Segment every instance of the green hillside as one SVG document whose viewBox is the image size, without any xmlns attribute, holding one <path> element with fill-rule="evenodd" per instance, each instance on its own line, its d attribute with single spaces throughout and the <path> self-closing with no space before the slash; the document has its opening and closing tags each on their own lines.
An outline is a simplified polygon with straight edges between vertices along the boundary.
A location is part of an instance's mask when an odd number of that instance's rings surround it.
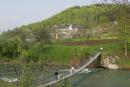
<svg viewBox="0 0 130 87">
<path fill-rule="evenodd" d="M 41 29 L 49 31 L 52 30 L 56 29 L 55 28 L 54 26 L 56 25 L 58 26 L 62 25 L 65 26 L 70 24 L 75 25 L 79 25 L 85 28 L 86 29 L 90 29 L 97 26 L 102 25 L 100 26 L 105 26 L 109 24 L 115 22 L 113 21 L 117 21 L 118 15 L 119 17 L 120 8 L 115 5 L 109 4 L 110 5 L 102 4 L 94 4 L 96 5 L 85 6 L 79 7 L 81 6 L 76 6 L 69 8 L 68 8 L 60 13 L 49 18 L 40 22 L 38 22 L 27 25 L 24 26 L 24 25 L 12 31 L 9 31 L 6 33 L 8 37 L 20 36 L 21 32 L 23 34 L 25 34 L 27 37 L 24 38 L 24 39 L 28 37 L 30 37 L 31 38 L 32 36 L 36 37 L 36 33 L 39 33 Z M 28 32 L 32 34 L 28 36 L 24 33 L 26 33 Z M 20 33 L 18 33 L 19 31 Z"/>
<path fill-rule="evenodd" d="M 3 32 L 0 37 L 0 58 L 9 60 L 17 58 L 33 58 L 34 60 L 40 58 L 47 59 L 44 57 L 51 58 L 54 56 L 54 60 L 55 59 L 58 59 L 62 57 L 61 55 L 65 52 L 66 53 L 65 56 L 67 62 L 69 60 L 66 58 L 70 58 L 77 53 L 73 52 L 74 49 L 77 48 L 77 46 L 73 47 L 66 46 L 58 46 L 56 45 L 53 50 L 53 48 L 52 44 L 54 44 L 53 40 L 52 39 L 52 32 L 56 29 L 55 26 L 66 26 L 70 24 L 75 25 L 79 25 L 83 27 L 87 30 L 90 29 L 92 29 L 97 26 L 107 26 L 111 27 L 115 21 L 120 21 L 120 18 L 119 20 L 121 10 L 119 6 L 112 4 L 94 4 L 96 5 L 85 6 L 79 7 L 81 6 L 76 6 L 69 8 L 54 16 L 40 22 L 32 23 L 34 24 L 24 25 L 22 26 L 13 30 L 10 30 L 6 32 Z M 44 45 L 49 45 L 49 48 L 51 48 L 51 52 L 50 49 L 46 49 L 48 50 L 47 54 L 45 51 L 44 53 Z M 85 49 L 82 47 L 80 47 L 78 48 L 82 48 L 83 53 L 81 55 L 83 55 Z M 63 47 L 63 53 L 62 51 L 58 51 L 56 50 L 60 50 L 61 47 Z M 53 52 L 53 51 L 58 52 L 59 52 L 59 54 L 57 53 L 54 55 Z M 76 49 L 77 51 L 79 50 L 79 54 L 80 54 L 80 50 L 78 49 Z M 115 29 L 117 28 L 113 28 L 111 29 Z"/>
<path fill-rule="evenodd" d="M 113 5 L 109 4 L 111 5 L 95 4 L 97 5 L 85 6 L 81 6 L 83 7 L 76 6 L 69 8 L 58 14 L 46 20 L 41 22 L 41 24 L 57 25 L 62 25 L 60 24 L 68 25 L 66 24 L 81 25 L 86 26 L 86 28 L 90 28 L 94 26 L 95 24 L 95 26 L 103 23 L 116 21 L 116 19 L 118 16 L 119 11 L 120 11 L 119 7 L 114 6 L 116 5 Z"/>
</svg>

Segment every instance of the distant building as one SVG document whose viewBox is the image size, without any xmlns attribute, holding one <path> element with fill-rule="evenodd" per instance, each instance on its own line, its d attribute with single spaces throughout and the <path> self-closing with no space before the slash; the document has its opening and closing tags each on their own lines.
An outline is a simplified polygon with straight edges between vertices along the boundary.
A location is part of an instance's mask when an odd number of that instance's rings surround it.
<svg viewBox="0 0 130 87">
<path fill-rule="evenodd" d="M 73 25 L 69 24 L 71 25 L 65 25 L 55 26 L 55 29 L 52 30 L 54 30 L 53 33 L 53 39 L 60 40 L 72 38 L 83 38 L 81 37 L 88 39 L 116 39 L 118 34 L 118 31 L 117 33 L 116 29 L 110 27 L 110 25 L 108 26 L 97 26 L 91 29 L 86 29 L 85 27 L 78 25 Z"/>
<path fill-rule="evenodd" d="M 78 37 L 81 33 L 82 30 L 85 30 L 80 26 L 76 25 L 76 26 L 70 24 L 70 25 L 67 26 L 63 25 L 56 27 L 54 34 L 55 39 L 63 39 L 74 38 Z M 80 34 L 79 35 L 79 33 L 80 33 Z"/>
</svg>

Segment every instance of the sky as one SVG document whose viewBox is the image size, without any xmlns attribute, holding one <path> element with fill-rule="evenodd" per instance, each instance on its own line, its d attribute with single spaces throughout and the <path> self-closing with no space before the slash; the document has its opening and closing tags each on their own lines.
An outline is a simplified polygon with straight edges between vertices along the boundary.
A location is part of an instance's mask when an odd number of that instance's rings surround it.
<svg viewBox="0 0 130 87">
<path fill-rule="evenodd" d="M 17 26 L 19 27 L 20 26 L 25 25 L 36 22 L 47 19 L 48 18 L 66 9 L 67 8 L 77 5 L 80 6 L 89 5 L 93 3 L 99 2 L 101 0 L 0 0 L 0 32 L 3 31 L 5 31 L 9 29 L 12 29 Z"/>
</svg>

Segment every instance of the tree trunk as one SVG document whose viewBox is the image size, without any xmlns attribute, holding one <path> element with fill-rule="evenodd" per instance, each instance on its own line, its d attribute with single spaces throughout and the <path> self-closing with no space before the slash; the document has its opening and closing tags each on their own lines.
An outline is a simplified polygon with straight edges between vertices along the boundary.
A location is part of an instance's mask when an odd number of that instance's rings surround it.
<svg viewBox="0 0 130 87">
<path fill-rule="evenodd" d="M 124 27 L 125 29 L 125 46 L 124 44 L 125 48 L 125 49 L 124 53 L 126 57 L 128 55 L 128 51 L 127 40 L 127 32 L 126 25 Z M 125 22 L 124 20 L 125 24 L 126 24 L 126 15 L 125 17 Z"/>
</svg>

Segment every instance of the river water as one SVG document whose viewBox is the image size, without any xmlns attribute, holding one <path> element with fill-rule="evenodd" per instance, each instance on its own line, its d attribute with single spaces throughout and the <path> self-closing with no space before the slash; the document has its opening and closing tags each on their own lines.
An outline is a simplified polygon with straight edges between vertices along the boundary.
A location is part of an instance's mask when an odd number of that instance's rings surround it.
<svg viewBox="0 0 130 87">
<path fill-rule="evenodd" d="M 71 87 L 130 87 L 130 70 L 110 70 L 98 69 L 100 70 L 95 70 L 91 72 L 87 73 L 84 72 L 80 73 L 77 74 L 68 79 L 67 78 L 67 82 L 73 86 Z M 8 71 L 9 66 L 8 68 L 4 70 L 5 69 L 0 68 L 0 80 L 8 81 L 9 82 L 13 82 L 17 80 L 17 77 L 13 71 L 9 70 Z M 53 73 L 55 72 L 50 72 L 52 73 L 47 73 L 46 76 L 47 76 L 46 78 L 44 73 L 40 73 L 38 76 L 38 80 L 36 82 L 35 80 L 35 85 L 39 85 L 44 84 L 45 80 L 46 82 L 49 76 L 49 78 L 48 82 L 50 79 L 53 80 L 51 77 L 53 77 Z M 67 71 L 61 70 L 59 71 L 62 71 L 62 74 L 66 74 Z"/>
<path fill-rule="evenodd" d="M 78 74 L 69 79 L 72 84 L 73 87 L 130 87 L 130 71 L 128 70 L 97 70 L 99 71 L 95 71 L 88 74 L 82 73 L 83 74 Z"/>
</svg>

